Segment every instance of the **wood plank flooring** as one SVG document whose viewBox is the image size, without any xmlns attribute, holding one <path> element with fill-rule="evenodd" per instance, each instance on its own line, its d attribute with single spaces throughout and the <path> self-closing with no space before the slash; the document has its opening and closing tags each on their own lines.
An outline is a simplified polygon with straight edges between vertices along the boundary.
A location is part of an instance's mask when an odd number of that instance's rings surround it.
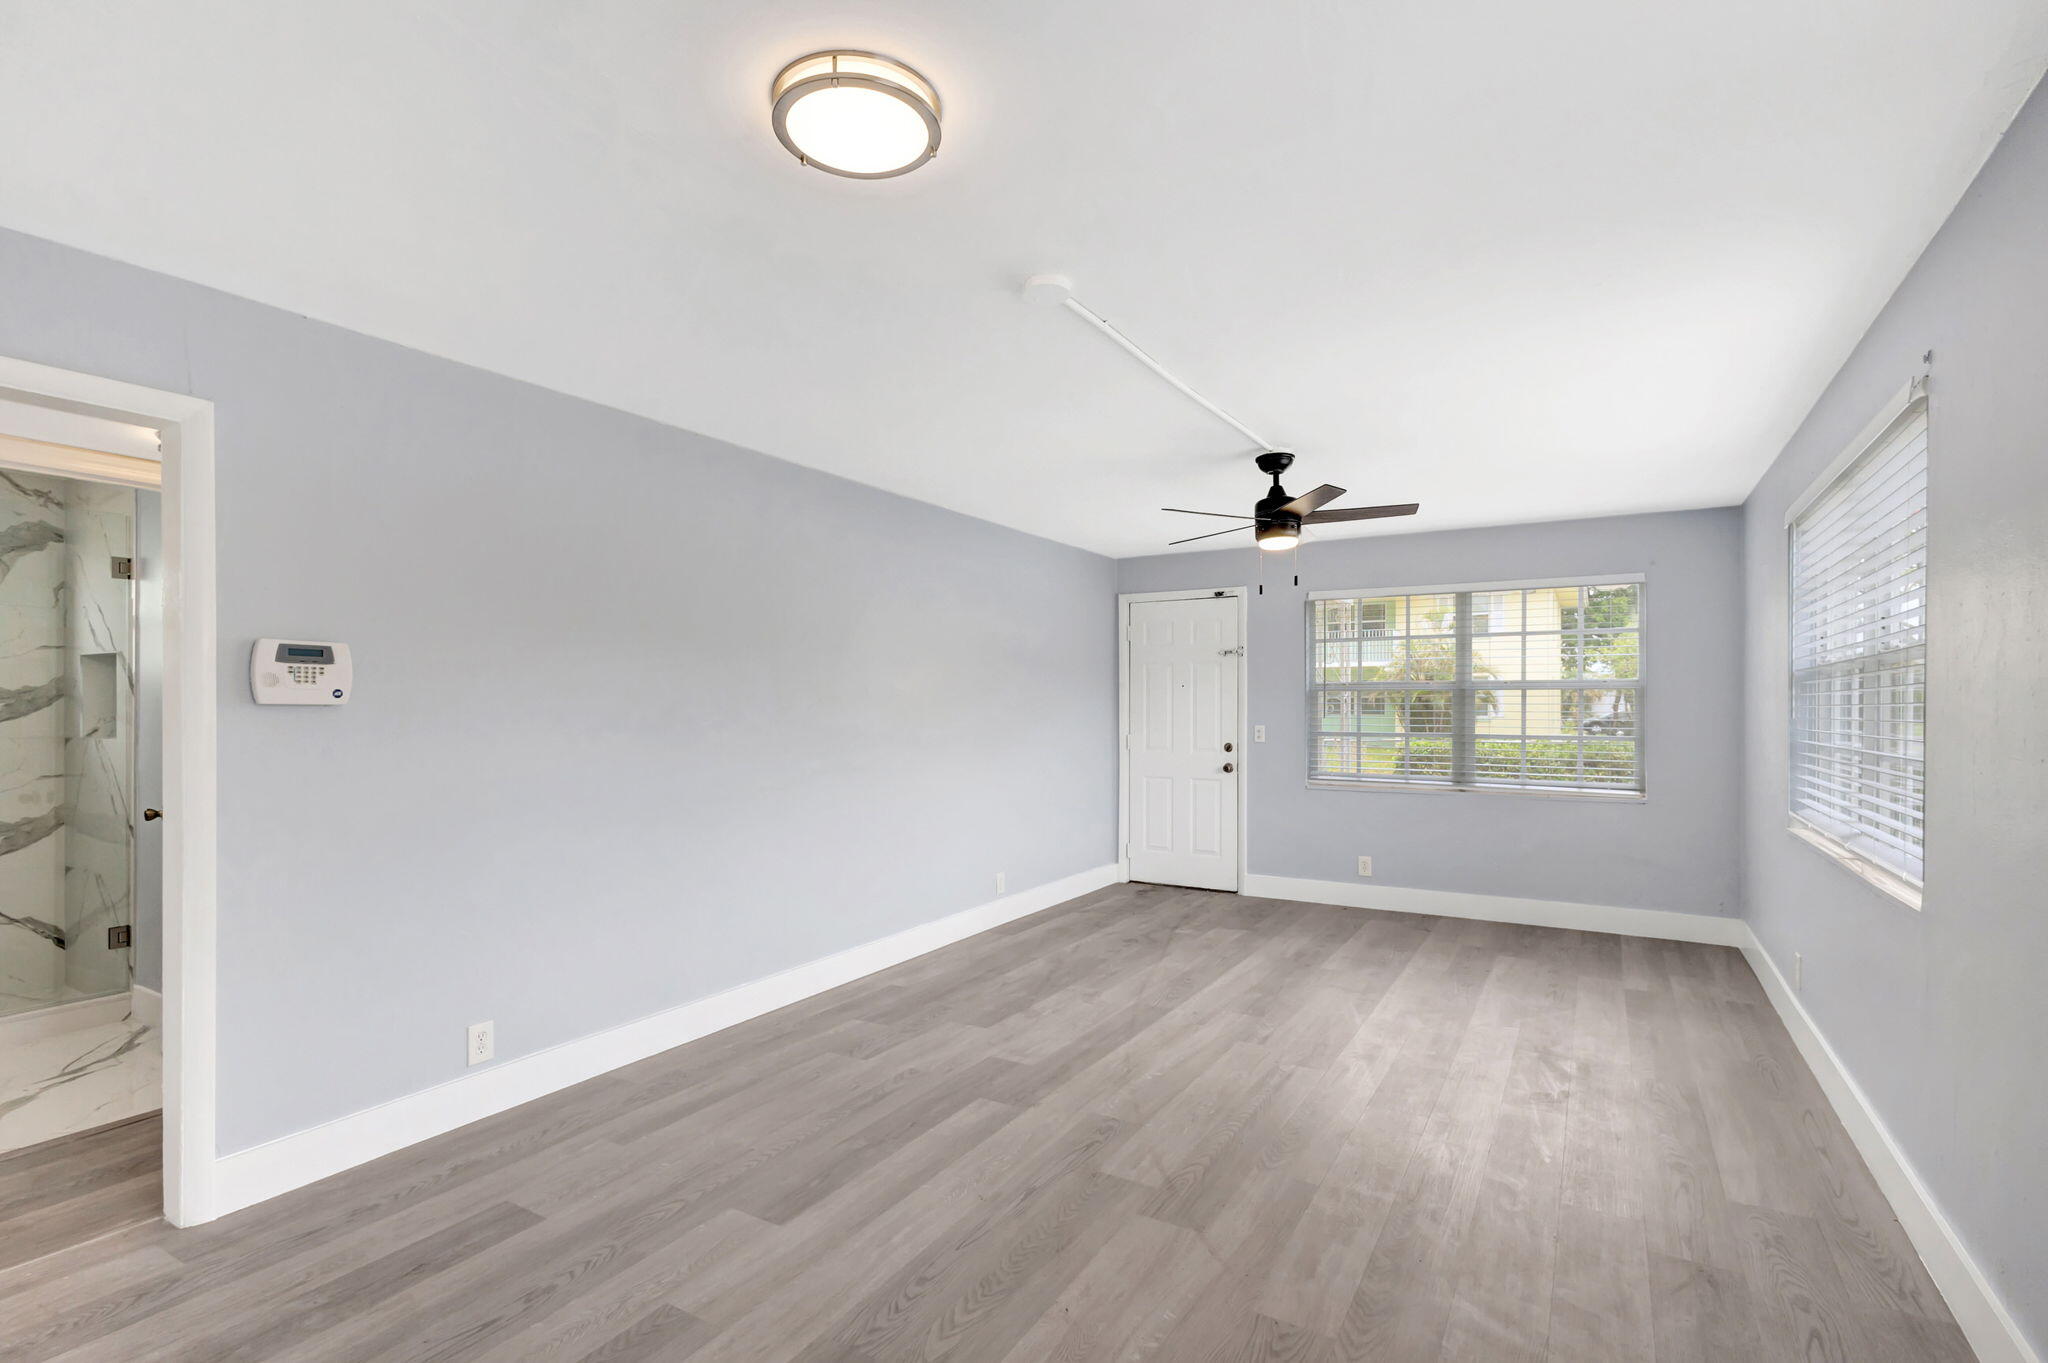
<svg viewBox="0 0 2048 1363">
<path fill-rule="evenodd" d="M 1969 1360 L 1968 1347 L 1739 954 L 1727 949 L 1315 906 L 1132 884 L 1101 891 L 211 1224 L 185 1231 L 142 1224 L 0 1271 L 0 1363 L 6 1360 L 689 1360 L 693 1362 L 1128 1359 L 1530 1363 Z"/>
<path fill-rule="evenodd" d="M 162 1122 L 160 1114 L 151 1113 L 0 1154 L 0 1269 L 7 1269 L 123 1228 L 158 1221 L 163 1202 L 161 1179 Z M 0 1309 L 0 1326 L 4 1326 L 4 1309 Z"/>
</svg>

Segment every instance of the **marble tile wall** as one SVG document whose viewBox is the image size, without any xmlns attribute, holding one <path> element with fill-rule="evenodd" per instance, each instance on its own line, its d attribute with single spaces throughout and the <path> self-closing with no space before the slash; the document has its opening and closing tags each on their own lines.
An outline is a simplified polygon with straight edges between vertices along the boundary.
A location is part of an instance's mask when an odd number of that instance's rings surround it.
<svg viewBox="0 0 2048 1363">
<path fill-rule="evenodd" d="M 123 991 L 130 986 L 132 949 L 108 949 L 107 927 L 133 923 L 131 892 L 135 702 L 132 581 L 113 576 L 112 559 L 134 557 L 134 491 L 109 485 L 73 482 L 66 485 L 66 631 L 65 666 L 69 727 L 65 753 L 65 919 L 69 943 L 65 955 L 65 986 L 76 997 Z"/>
<path fill-rule="evenodd" d="M 65 743 L 68 715 L 64 689 L 66 621 L 64 536 L 66 525 L 63 481 L 0 470 L 0 1015 L 66 999 L 64 869 Z"/>
<path fill-rule="evenodd" d="M 123 489 L 0 470 L 0 1015 L 127 989 L 131 951 L 106 948 L 106 927 L 129 922 L 134 677 L 129 583 L 112 577 L 111 558 L 132 555 L 134 493 Z"/>
</svg>

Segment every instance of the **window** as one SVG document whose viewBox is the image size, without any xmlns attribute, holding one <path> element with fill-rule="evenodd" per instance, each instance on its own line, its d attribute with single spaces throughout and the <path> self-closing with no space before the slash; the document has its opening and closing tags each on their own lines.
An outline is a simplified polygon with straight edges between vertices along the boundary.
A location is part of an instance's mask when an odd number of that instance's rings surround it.
<svg viewBox="0 0 2048 1363">
<path fill-rule="evenodd" d="M 1591 581 L 1467 586 L 1397 592 L 1315 592 L 1309 604 L 1309 779 L 1315 783 L 1366 786 L 1390 783 L 1451 789 L 1517 789 L 1633 795 L 1644 790 L 1640 756 L 1642 583 L 1625 577 Z"/>
<path fill-rule="evenodd" d="M 1923 871 L 1926 584 L 1927 407 L 1917 384 L 1900 396 L 1796 508 L 1790 518 L 1791 661 L 1790 803 L 1795 829 L 1841 858 L 1883 869 L 1917 886 Z"/>
</svg>

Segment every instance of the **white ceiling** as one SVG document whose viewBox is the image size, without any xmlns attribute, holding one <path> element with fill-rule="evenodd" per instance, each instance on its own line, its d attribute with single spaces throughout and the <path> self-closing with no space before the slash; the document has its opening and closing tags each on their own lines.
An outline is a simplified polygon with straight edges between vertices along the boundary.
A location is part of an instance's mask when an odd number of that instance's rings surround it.
<svg viewBox="0 0 2048 1363">
<path fill-rule="evenodd" d="M 1337 482 L 1358 502 L 1421 500 L 1413 530 L 1739 502 L 1948 211 L 2048 62 L 2048 0 L 1549 0 L 1382 0 L 1248 4 L 1240 0 L 727 0 L 256 0 L 168 5 L 0 0 L 0 222 L 1108 554 L 1148 553 L 1200 523 L 1154 510 L 1168 504 L 1240 511 L 1262 488 L 1243 440 L 1166 388 L 1072 315 L 1018 301 L 1021 279 L 1048 269 L 1220 404 L 1301 457 L 1290 487 Z M 933 164 L 899 181 L 855 182 L 805 170 L 772 137 L 767 83 L 788 58 L 831 44 L 883 50 L 924 70 L 946 101 L 945 144 Z"/>
</svg>

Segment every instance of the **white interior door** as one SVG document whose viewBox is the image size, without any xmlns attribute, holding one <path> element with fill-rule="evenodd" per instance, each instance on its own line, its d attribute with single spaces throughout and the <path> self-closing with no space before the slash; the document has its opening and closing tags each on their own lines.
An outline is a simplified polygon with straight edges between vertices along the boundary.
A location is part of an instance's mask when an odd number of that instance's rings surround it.
<svg viewBox="0 0 2048 1363">
<path fill-rule="evenodd" d="M 1234 891 L 1239 887 L 1238 789 L 1243 755 L 1239 718 L 1240 602 L 1231 596 L 1129 603 L 1126 737 L 1128 865 L 1132 880 Z"/>
</svg>

